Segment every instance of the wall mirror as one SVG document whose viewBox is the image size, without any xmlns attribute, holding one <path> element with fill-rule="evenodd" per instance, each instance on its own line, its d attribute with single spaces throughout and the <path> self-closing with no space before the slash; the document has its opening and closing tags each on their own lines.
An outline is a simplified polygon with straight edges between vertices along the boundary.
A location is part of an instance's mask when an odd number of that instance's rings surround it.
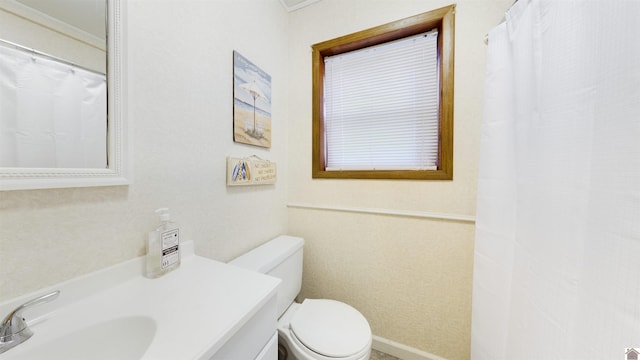
<svg viewBox="0 0 640 360">
<path fill-rule="evenodd" d="M 123 13 L 120 0 L 0 0 L 0 190 L 36 189 L 70 187 L 128 185 L 131 172 L 127 154 L 127 124 L 125 119 Z"/>
</svg>

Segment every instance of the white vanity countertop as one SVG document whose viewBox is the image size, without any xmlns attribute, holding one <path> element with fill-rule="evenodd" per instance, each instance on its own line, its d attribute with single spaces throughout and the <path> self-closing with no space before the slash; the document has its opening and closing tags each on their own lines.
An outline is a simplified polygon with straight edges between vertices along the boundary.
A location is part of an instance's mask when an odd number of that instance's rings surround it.
<svg viewBox="0 0 640 360">
<path fill-rule="evenodd" d="M 0 317 L 4 317 L 17 305 L 53 290 L 61 289 L 58 299 L 25 311 L 24 316 L 35 335 L 24 343 L 0 355 L 1 360 L 20 359 L 22 354 L 47 345 L 59 338 L 66 342 L 70 333 L 99 324 L 126 317 L 147 317 L 154 320 L 156 329 L 150 344 L 142 359 L 199 359 L 209 358 L 232 336 L 274 295 L 280 280 L 205 258 L 193 255 L 191 243 L 181 247 L 183 254 L 181 266 L 157 279 L 148 279 L 142 276 L 144 257 L 133 260 L 0 304 Z M 119 346 L 112 343 L 105 339 L 105 346 Z"/>
</svg>

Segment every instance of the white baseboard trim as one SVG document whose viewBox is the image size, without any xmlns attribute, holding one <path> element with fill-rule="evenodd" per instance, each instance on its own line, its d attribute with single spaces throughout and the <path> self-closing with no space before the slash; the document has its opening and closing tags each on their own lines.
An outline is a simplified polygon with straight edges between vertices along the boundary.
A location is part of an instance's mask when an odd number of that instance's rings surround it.
<svg viewBox="0 0 640 360">
<path fill-rule="evenodd" d="M 390 340 L 374 335 L 373 334 L 372 347 L 374 349 L 399 358 L 403 360 L 446 360 L 446 359 L 430 353 Z"/>
</svg>

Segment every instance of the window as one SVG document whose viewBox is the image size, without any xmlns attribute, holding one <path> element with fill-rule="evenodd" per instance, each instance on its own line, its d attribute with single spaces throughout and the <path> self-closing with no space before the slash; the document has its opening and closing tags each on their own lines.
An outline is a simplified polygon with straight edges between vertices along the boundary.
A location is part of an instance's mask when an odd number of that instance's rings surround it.
<svg viewBox="0 0 640 360">
<path fill-rule="evenodd" d="M 453 160 L 453 75 L 454 5 L 313 45 L 313 178 L 426 179 L 452 180 Z"/>
</svg>

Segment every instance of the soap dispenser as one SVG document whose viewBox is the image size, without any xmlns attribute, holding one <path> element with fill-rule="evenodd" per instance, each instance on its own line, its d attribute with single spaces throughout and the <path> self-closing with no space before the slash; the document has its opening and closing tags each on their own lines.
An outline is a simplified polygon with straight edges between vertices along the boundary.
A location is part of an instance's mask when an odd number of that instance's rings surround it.
<svg viewBox="0 0 640 360">
<path fill-rule="evenodd" d="M 180 263 L 179 239 L 180 237 L 178 224 L 170 221 L 169 208 L 160 208 L 155 211 L 159 216 L 160 220 L 160 226 L 148 234 L 146 262 L 146 276 L 149 278 L 156 278 L 178 267 Z"/>
</svg>

